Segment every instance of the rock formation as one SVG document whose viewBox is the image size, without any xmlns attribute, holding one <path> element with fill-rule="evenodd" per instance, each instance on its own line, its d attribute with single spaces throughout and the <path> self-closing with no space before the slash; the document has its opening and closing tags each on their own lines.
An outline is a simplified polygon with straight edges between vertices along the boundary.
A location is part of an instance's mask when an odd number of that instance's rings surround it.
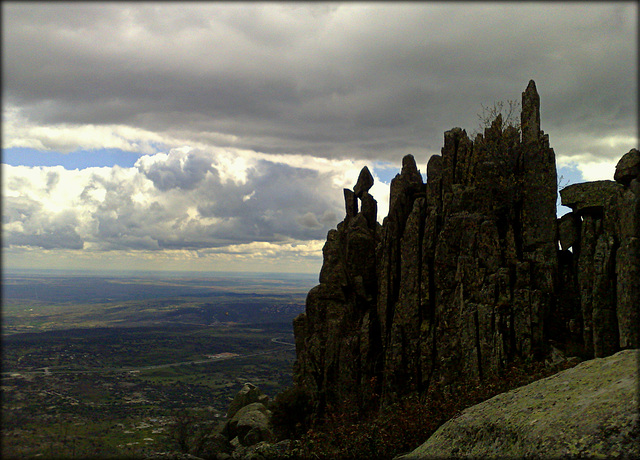
<svg viewBox="0 0 640 460">
<path fill-rule="evenodd" d="M 461 414 L 442 425 L 426 442 L 409 454 L 402 456 L 397 460 L 411 460 L 436 458 L 640 458 L 640 427 L 638 417 L 638 398 L 637 391 L 639 350 L 625 350 L 607 358 L 590 360 L 547 378 L 496 396 L 482 403 L 464 410 Z"/>
<path fill-rule="evenodd" d="M 640 324 L 638 316 L 640 312 L 640 185 L 640 152 L 633 148 L 618 163 L 614 177 L 616 181 L 598 181 L 571 185 L 560 191 L 562 204 L 571 208 L 572 212 L 563 217 L 566 237 L 563 250 L 568 272 L 574 272 L 577 284 L 583 342 L 588 354 L 598 357 L 608 356 L 621 348 L 636 348 L 640 346 Z M 571 254 L 565 250 L 570 247 L 574 249 Z"/>
<path fill-rule="evenodd" d="M 579 184 L 561 190 L 563 202 L 574 210 L 558 222 L 556 215 L 557 183 L 554 151 L 540 126 L 540 100 L 533 80 L 522 94 L 521 132 L 514 126 L 503 127 L 501 115 L 472 141 L 460 127 L 446 132 L 441 155 L 433 155 L 427 163 L 427 180 L 424 184 L 413 155 L 404 157 L 401 172 L 391 181 L 389 213 L 381 226 L 377 221 L 377 201 L 368 193 L 374 181 L 368 169 L 364 167 L 353 190 L 344 189 L 346 218 L 328 233 L 318 285 L 308 293 L 305 312 L 294 320 L 297 358 L 294 370 L 295 385 L 303 386 L 315 396 L 316 412 L 320 417 L 327 407 L 348 403 L 364 410 L 393 402 L 405 394 L 424 392 L 435 385 L 445 391 L 457 382 L 478 381 L 495 374 L 517 358 L 544 359 L 552 342 L 584 357 L 609 355 L 623 348 L 639 348 L 639 219 L 638 151 L 633 149 L 620 162 L 615 182 Z"/>
<path fill-rule="evenodd" d="M 265 395 L 254 385 L 250 383 L 246 383 L 232 401 L 228 409 L 227 416 L 228 420 L 224 428 L 223 432 L 228 438 L 232 445 L 251 446 L 263 441 L 271 441 L 273 437 L 270 426 L 270 420 L 271 412 L 268 408 L 269 397 Z"/>
<path fill-rule="evenodd" d="M 272 413 L 270 409 L 272 406 L 267 395 L 263 394 L 261 390 L 247 381 L 230 404 L 227 413 L 227 420 L 206 437 L 197 454 L 201 455 L 206 459 L 253 459 L 258 458 L 266 460 L 273 459 L 290 458 L 288 453 L 291 449 L 291 440 L 276 442 L 271 423 Z"/>
<path fill-rule="evenodd" d="M 227 418 L 230 419 L 242 408 L 253 403 L 261 403 L 266 407 L 269 403 L 269 397 L 263 393 L 258 387 L 247 381 L 236 395 L 230 404 L 227 413 Z"/>
</svg>

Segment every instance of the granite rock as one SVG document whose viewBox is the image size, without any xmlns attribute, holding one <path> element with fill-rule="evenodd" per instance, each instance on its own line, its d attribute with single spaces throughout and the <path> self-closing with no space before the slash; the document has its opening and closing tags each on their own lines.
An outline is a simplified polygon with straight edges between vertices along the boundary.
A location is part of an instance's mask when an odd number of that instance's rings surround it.
<svg viewBox="0 0 640 460">
<path fill-rule="evenodd" d="M 589 358 L 611 355 L 624 348 L 639 348 L 640 262 L 640 207 L 639 203 L 640 183 L 625 172 L 622 182 L 600 181 L 569 186 L 560 191 L 563 203 L 573 208 L 573 212 L 556 219 L 557 177 L 554 152 L 540 126 L 540 100 L 533 80 L 522 95 L 521 133 L 498 117 L 473 142 L 460 127 L 445 132 L 441 154 L 431 156 L 426 167 L 428 181 L 424 184 L 414 156 L 404 156 L 400 173 L 390 183 L 389 213 L 379 225 L 376 202 L 369 192 L 374 180 L 367 168 L 363 169 L 353 191 L 345 191 L 346 217 L 327 235 L 318 285 L 308 293 L 305 312 L 293 321 L 297 355 L 293 381 L 312 394 L 316 417 L 321 418 L 327 409 L 345 405 L 363 411 L 389 405 L 408 394 L 422 394 L 432 389 L 447 391 L 458 383 L 476 383 L 497 374 L 515 360 L 543 361 L 555 347 Z M 626 159 L 620 171 L 632 171 L 634 162 Z"/>
<path fill-rule="evenodd" d="M 458 416 L 445 423 L 423 444 L 412 452 L 397 459 L 404 460 L 443 458 L 620 458 L 640 458 L 640 421 L 638 415 L 638 398 L 637 387 L 640 350 L 625 350 L 608 357 L 586 361 L 552 376 L 496 396 L 484 402 L 466 409 Z"/>
</svg>

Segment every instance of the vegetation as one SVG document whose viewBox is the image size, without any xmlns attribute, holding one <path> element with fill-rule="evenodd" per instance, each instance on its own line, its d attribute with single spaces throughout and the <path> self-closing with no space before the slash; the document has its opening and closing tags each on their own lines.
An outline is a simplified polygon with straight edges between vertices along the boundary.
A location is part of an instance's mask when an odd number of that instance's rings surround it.
<svg viewBox="0 0 640 460">
<path fill-rule="evenodd" d="M 292 386 L 277 395 L 271 407 L 272 415 L 271 423 L 278 439 L 298 439 L 310 429 L 312 409 L 311 396 L 303 389 L 297 386 Z"/>
<path fill-rule="evenodd" d="M 521 105 L 519 101 L 515 100 L 509 100 L 505 101 L 498 101 L 490 106 L 481 105 L 482 109 L 480 113 L 477 114 L 479 124 L 472 136 L 472 140 L 475 136 L 475 135 L 483 132 L 485 128 L 489 128 L 497 117 L 500 116 L 502 121 L 502 128 L 503 130 L 510 127 L 515 128 L 518 133 L 520 132 L 520 121 Z"/>
<path fill-rule="evenodd" d="M 74 331 L 65 335 L 48 333 L 34 334 L 30 340 L 21 341 L 19 335 L 11 337 L 3 346 L 2 428 L 2 458 L 28 457 L 53 451 L 63 458 L 78 456 L 104 458 L 140 457 L 153 452 L 196 448 L 204 437 L 203 429 L 221 423 L 231 400 L 247 380 L 254 383 L 271 397 L 291 384 L 291 371 L 295 355 L 292 348 L 271 342 L 272 337 L 291 337 L 282 331 L 291 325 L 236 326 L 220 330 L 216 328 L 178 328 L 174 330 L 148 330 Z M 174 426 L 195 422 L 182 442 Z M 199 364 L 170 365 L 185 359 L 198 358 Z M 231 353 L 227 359 L 206 358 L 205 354 Z M 144 363 L 143 367 L 126 369 L 119 366 L 136 366 Z M 185 414 L 192 418 L 185 422 Z M 210 347 L 202 347 L 208 341 Z"/>
<path fill-rule="evenodd" d="M 348 401 L 328 411 L 323 420 L 312 420 L 311 395 L 291 384 L 294 356 L 291 319 L 302 309 L 301 299 L 297 305 L 288 297 L 238 296 L 234 301 L 229 292 L 216 301 L 203 295 L 199 300 L 192 297 L 105 301 L 105 295 L 85 291 L 97 299 L 94 303 L 81 296 L 63 302 L 64 292 L 58 288 L 59 301 L 45 300 L 41 291 L 39 301 L 12 298 L 4 311 L 12 321 L 3 325 L 2 352 L 2 457 L 112 458 L 137 459 L 162 451 L 181 451 L 205 458 L 229 445 L 218 433 L 229 403 L 245 382 L 253 382 L 266 394 L 272 396 L 272 423 L 277 439 L 296 439 L 288 456 L 301 459 L 359 458 L 388 459 L 419 446 L 443 423 L 465 408 L 502 392 L 557 372 L 539 363 L 515 363 L 500 375 L 474 386 L 449 388 L 447 393 L 433 391 L 420 398 L 411 396 L 376 413 L 356 413 Z M 171 304 L 174 319 L 149 325 L 150 310 Z M 255 322 L 214 322 L 210 319 L 226 311 L 236 318 L 251 319 Z M 83 328 L 69 328 L 75 319 Z M 120 320 L 129 318 L 125 328 Z M 101 327 L 86 327 L 91 323 Z"/>
<path fill-rule="evenodd" d="M 314 427 L 302 436 L 295 449 L 294 456 L 306 459 L 391 459 L 398 455 L 411 451 L 423 443 L 445 422 L 458 414 L 464 409 L 488 399 L 498 394 L 556 373 L 559 369 L 552 369 L 541 363 L 519 362 L 504 370 L 503 374 L 483 381 L 475 385 L 463 385 L 453 388 L 449 388 L 447 392 L 433 391 L 422 397 L 410 396 L 378 413 L 364 417 L 347 407 L 356 407 L 346 401 L 340 410 L 329 413 L 323 422 Z"/>
</svg>

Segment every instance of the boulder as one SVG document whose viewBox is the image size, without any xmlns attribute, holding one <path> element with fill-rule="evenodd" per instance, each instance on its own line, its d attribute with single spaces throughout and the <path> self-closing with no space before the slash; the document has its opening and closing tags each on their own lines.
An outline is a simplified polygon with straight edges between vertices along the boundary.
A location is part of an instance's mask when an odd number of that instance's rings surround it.
<svg viewBox="0 0 640 460">
<path fill-rule="evenodd" d="M 237 436 L 240 443 L 245 446 L 250 446 L 262 441 L 270 441 L 273 437 L 270 427 L 270 423 L 271 411 L 262 403 L 256 402 L 243 407 L 229 420 L 226 431 L 229 438 L 233 438 Z"/>
<path fill-rule="evenodd" d="M 573 246 L 579 240 L 580 234 L 580 219 L 575 213 L 571 212 L 562 216 L 558 221 L 558 234 L 560 243 L 562 250 L 566 250 Z"/>
<path fill-rule="evenodd" d="M 623 190 L 623 186 L 613 181 L 607 180 L 597 181 L 573 184 L 564 188 L 560 191 L 561 200 L 563 205 L 571 208 L 579 213 L 589 212 L 595 210 L 601 210 L 605 208 L 610 200 L 613 196 L 622 194 Z"/>
<path fill-rule="evenodd" d="M 564 458 L 569 457 L 640 458 L 640 434 L 637 393 L 639 349 L 622 351 L 606 358 L 593 359 L 549 377 L 497 396 L 466 410 L 440 427 L 425 443 L 409 454 L 399 457 L 403 460 L 431 458 Z"/>
<path fill-rule="evenodd" d="M 233 451 L 233 447 L 227 438 L 221 433 L 213 433 L 206 436 L 199 447 L 197 451 L 192 453 L 195 455 L 202 456 L 208 458 L 212 458 L 215 454 L 215 458 L 219 458 L 222 454 L 229 454 Z"/>
<path fill-rule="evenodd" d="M 241 408 L 253 403 L 259 402 L 268 405 L 268 396 L 264 395 L 260 389 L 254 385 L 247 382 L 236 395 L 230 404 L 227 413 L 227 418 L 231 419 Z"/>
<path fill-rule="evenodd" d="M 361 198 L 363 193 L 368 191 L 374 184 L 374 180 L 367 166 L 365 166 L 361 171 L 358 178 L 357 182 L 354 188 L 355 195 L 359 198 Z"/>
<path fill-rule="evenodd" d="M 622 157 L 617 164 L 614 175 L 614 180 L 624 185 L 629 185 L 632 180 L 640 178 L 640 152 L 636 149 L 632 149 Z"/>
</svg>

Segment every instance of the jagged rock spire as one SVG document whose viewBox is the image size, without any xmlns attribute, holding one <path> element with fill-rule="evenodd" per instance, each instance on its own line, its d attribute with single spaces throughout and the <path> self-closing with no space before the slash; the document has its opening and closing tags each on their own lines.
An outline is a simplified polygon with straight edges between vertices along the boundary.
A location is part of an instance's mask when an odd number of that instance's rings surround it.
<svg viewBox="0 0 640 460">
<path fill-rule="evenodd" d="M 357 182 L 354 188 L 355 195 L 359 198 L 362 198 L 362 194 L 370 189 L 374 185 L 374 180 L 367 166 L 365 166 L 361 171 L 358 178 Z"/>
<path fill-rule="evenodd" d="M 540 131 L 540 99 L 534 80 L 530 80 L 526 89 L 522 94 L 522 106 L 521 119 L 522 143 L 537 142 Z"/>
<path fill-rule="evenodd" d="M 355 217 L 358 212 L 358 202 L 357 197 L 353 191 L 346 188 L 342 191 L 344 192 L 345 206 L 346 214 L 347 218 Z"/>
<path fill-rule="evenodd" d="M 319 284 L 307 296 L 306 312 L 294 320 L 297 356 L 293 380 L 312 394 L 319 416 L 323 408 L 349 400 L 360 410 L 379 400 L 383 406 L 406 394 L 428 392 L 432 387 L 444 391 L 497 374 L 516 359 L 544 360 L 552 342 L 574 352 L 602 357 L 621 348 L 640 347 L 638 304 L 640 300 L 640 194 L 638 151 L 631 151 L 618 166 L 613 190 L 594 204 L 593 186 L 565 188 L 562 198 L 576 209 L 558 223 L 556 216 L 557 188 L 555 154 L 540 126 L 540 99 L 533 79 L 522 94 L 521 138 L 514 129 L 502 130 L 499 116 L 488 131 L 473 142 L 460 127 L 445 132 L 442 154 L 430 157 L 425 185 L 413 155 L 403 157 L 402 170 L 390 183 L 389 213 L 380 227 L 376 220 L 376 203 L 368 192 L 374 181 L 367 167 L 363 168 L 353 191 L 345 189 L 346 219 L 328 233 Z M 584 191 L 577 202 L 570 195 Z"/>
</svg>

